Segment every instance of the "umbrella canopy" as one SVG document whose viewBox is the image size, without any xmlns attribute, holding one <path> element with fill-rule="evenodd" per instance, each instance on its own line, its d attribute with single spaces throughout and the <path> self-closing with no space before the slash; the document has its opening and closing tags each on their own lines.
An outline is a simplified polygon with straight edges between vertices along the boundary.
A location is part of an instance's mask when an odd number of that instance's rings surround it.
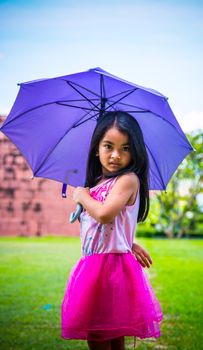
<svg viewBox="0 0 203 350">
<path fill-rule="evenodd" d="M 33 176 L 51 179 L 74 186 L 85 185 L 86 164 L 91 137 L 99 116 L 105 111 L 123 110 L 131 114 L 137 121 L 141 127 L 149 159 L 150 170 L 149 175 L 149 190 L 161 190 L 165 189 L 171 177 L 184 158 L 194 149 L 187 139 L 172 111 L 165 96 L 154 90 L 131 83 L 117 77 L 99 68 L 95 68 L 87 71 L 55 78 L 38 80 L 19 84 L 20 89 L 10 113 L 1 128 L 2 132 L 15 144 L 26 159 L 33 172 Z"/>
</svg>

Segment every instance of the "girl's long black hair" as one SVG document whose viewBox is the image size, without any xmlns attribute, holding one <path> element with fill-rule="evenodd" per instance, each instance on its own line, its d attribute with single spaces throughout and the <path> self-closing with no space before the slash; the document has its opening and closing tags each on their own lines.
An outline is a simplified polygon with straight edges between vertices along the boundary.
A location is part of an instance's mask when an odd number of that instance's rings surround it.
<svg viewBox="0 0 203 350">
<path fill-rule="evenodd" d="M 134 172 L 138 176 L 140 183 L 140 205 L 138 215 L 138 222 L 146 220 L 149 210 L 149 189 L 148 182 L 149 164 L 148 157 L 141 129 L 137 121 L 129 113 L 118 110 L 119 111 L 106 112 L 99 118 L 95 129 L 92 136 L 87 163 L 85 187 L 91 187 L 95 186 L 99 178 L 102 174 L 102 167 L 99 158 L 96 154 L 98 150 L 100 141 L 108 130 L 114 125 L 120 132 L 128 134 L 131 154 L 131 162 L 127 167 L 111 175 L 106 175 L 107 178 L 122 175 L 129 172 Z"/>
</svg>

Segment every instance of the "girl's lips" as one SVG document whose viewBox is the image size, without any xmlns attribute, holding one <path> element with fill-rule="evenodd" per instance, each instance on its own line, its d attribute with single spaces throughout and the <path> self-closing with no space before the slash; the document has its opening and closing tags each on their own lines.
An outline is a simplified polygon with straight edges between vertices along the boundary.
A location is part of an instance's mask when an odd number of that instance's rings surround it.
<svg viewBox="0 0 203 350">
<path fill-rule="evenodd" d="M 121 164 L 114 163 L 110 163 L 110 166 L 117 167 L 121 166 L 119 165 Z"/>
</svg>

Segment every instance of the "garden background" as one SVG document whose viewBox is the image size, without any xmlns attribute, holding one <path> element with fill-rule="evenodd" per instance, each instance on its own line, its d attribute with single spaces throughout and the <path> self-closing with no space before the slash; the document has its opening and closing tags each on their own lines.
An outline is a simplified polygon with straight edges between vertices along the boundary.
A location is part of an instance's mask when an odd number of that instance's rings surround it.
<svg viewBox="0 0 203 350">
<path fill-rule="evenodd" d="M 18 91 L 17 83 L 30 80 L 65 75 L 99 66 L 108 71 L 127 80 L 156 89 L 169 97 L 169 103 L 179 122 L 196 151 L 189 154 L 173 176 L 165 191 L 150 192 L 151 202 L 150 213 L 145 223 L 137 225 L 136 240 L 147 249 L 152 257 L 153 263 L 149 270 L 145 270 L 148 275 L 163 309 L 164 317 L 161 328 L 162 337 L 157 340 L 149 339 L 136 342 L 138 349 L 149 349 L 190 350 L 203 348 L 202 330 L 203 322 L 202 297 L 203 293 L 203 255 L 202 251 L 203 239 L 203 117 L 202 90 L 203 72 L 201 68 L 203 59 L 203 4 L 198 1 L 186 1 L 130 0 L 76 1 L 31 0 L 27 2 L 23 0 L 1 0 L 0 5 L 1 20 L 0 37 L 0 74 L 1 78 L 0 93 L 0 124 L 9 113 Z M 81 255 L 78 223 L 69 226 L 68 217 L 74 206 L 71 198 L 72 188 L 68 189 L 68 199 L 61 199 L 61 185 L 51 181 L 42 179 L 31 180 L 31 171 L 17 149 L 1 133 L 0 138 L 0 288 L 0 348 L 4 350 L 88 349 L 82 341 L 66 341 L 60 338 L 60 307 L 69 272 Z M 132 339 L 127 337 L 127 350 L 134 346 Z"/>
</svg>

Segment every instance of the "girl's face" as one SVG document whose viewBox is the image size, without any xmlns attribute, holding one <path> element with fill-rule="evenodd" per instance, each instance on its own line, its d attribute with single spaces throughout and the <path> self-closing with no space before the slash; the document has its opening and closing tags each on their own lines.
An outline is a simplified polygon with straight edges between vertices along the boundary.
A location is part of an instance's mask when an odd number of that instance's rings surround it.
<svg viewBox="0 0 203 350">
<path fill-rule="evenodd" d="M 131 160 L 131 154 L 130 150 L 129 137 L 127 133 L 123 133 L 118 130 L 114 125 L 109 129 L 108 129 L 104 136 L 100 141 L 98 150 L 97 154 L 99 157 L 102 167 L 102 171 L 103 175 L 108 175 L 112 173 L 117 172 L 124 168 L 128 166 Z"/>
</svg>

